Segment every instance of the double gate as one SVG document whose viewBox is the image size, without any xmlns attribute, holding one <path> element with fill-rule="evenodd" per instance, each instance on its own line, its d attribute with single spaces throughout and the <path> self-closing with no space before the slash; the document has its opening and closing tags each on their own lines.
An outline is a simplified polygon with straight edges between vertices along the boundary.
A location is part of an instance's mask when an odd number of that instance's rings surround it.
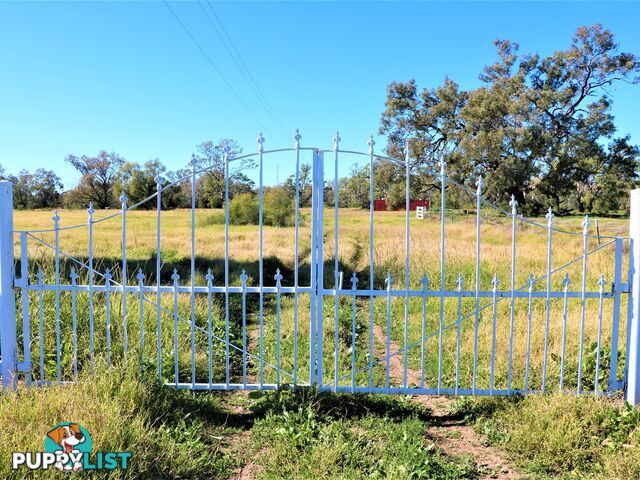
<svg viewBox="0 0 640 480">
<path fill-rule="evenodd" d="M 50 229 L 14 230 L 10 182 L 0 182 L 0 288 L 2 385 L 65 383 L 124 362 L 172 387 L 204 390 L 259 389 L 311 386 L 324 390 L 365 393 L 507 395 L 558 390 L 609 395 L 626 387 L 628 401 L 638 402 L 638 280 L 640 191 L 632 191 L 630 237 L 594 235 L 588 216 L 578 225 L 558 226 L 551 208 L 543 222 L 522 218 L 513 198 L 508 212 L 484 199 L 482 178 L 477 178 L 474 189 L 448 178 L 444 161 L 435 172 L 412 159 L 408 147 L 403 160 L 375 153 L 372 138 L 367 152 L 341 151 L 337 135 L 332 149 L 302 148 L 297 134 L 294 148 L 266 151 L 260 135 L 258 153 L 232 158 L 224 151 L 225 185 L 224 213 L 196 209 L 198 181 L 213 167 L 198 170 L 194 162 L 187 177 L 168 183 L 158 175 L 156 194 L 131 206 L 123 191 L 120 210 L 97 215 L 91 204 L 84 223 L 64 227 L 56 211 Z M 275 156 L 293 166 L 292 224 L 284 228 L 265 225 L 267 187 L 263 173 Z M 258 226 L 237 226 L 232 211 L 230 170 L 237 160 L 256 159 Z M 377 194 L 376 170 L 391 167 L 404 192 L 403 211 L 373 212 Z M 351 160 L 360 164 L 369 211 L 346 209 L 339 166 Z M 427 219 L 413 218 L 411 179 L 430 177 L 434 206 Z M 177 212 L 162 211 L 163 197 L 178 188 L 191 193 L 191 209 Z M 476 209 L 463 212 L 453 209 L 461 198 L 472 199 Z M 312 177 L 308 187 L 301 177 L 304 158 L 310 159 Z M 170 248 L 179 236 L 190 239 L 181 256 Z M 147 253 L 140 254 L 135 227 L 146 235 Z M 189 224 L 173 230 L 177 215 Z"/>
</svg>

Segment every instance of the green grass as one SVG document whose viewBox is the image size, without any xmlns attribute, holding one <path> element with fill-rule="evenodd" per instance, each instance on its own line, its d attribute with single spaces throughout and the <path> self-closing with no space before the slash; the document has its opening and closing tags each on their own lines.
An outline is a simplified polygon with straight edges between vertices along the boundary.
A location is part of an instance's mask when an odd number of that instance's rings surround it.
<svg viewBox="0 0 640 480">
<path fill-rule="evenodd" d="M 277 479 L 281 478 L 294 479 L 353 479 L 376 478 L 405 479 L 443 479 L 476 478 L 478 474 L 475 466 L 467 460 L 448 458 L 439 453 L 435 445 L 424 441 L 425 428 L 429 421 L 428 411 L 401 398 L 394 398 L 324 394 L 311 394 L 284 393 L 271 399 L 267 415 L 255 424 L 253 431 L 256 444 L 266 452 L 258 457 L 262 468 L 260 478 Z"/>
<path fill-rule="evenodd" d="M 142 478 L 146 479 L 229 478 L 243 465 L 251 461 L 258 478 L 284 478 L 295 479 L 318 478 L 417 478 L 448 479 L 477 478 L 476 467 L 467 460 L 445 457 L 423 437 L 429 418 L 428 411 L 402 398 L 320 394 L 313 391 L 256 393 L 250 395 L 177 391 L 140 378 L 129 366 L 106 371 L 101 368 L 95 378 L 84 377 L 77 385 L 19 389 L 0 397 L 0 455 L 0 478 L 32 478 L 27 470 L 11 470 L 9 460 L 13 451 L 42 451 L 47 430 L 63 421 L 78 422 L 88 430 L 94 443 L 93 451 L 128 451 L 133 453 L 128 471 L 92 472 L 92 478 Z M 56 478 L 63 475 L 53 469 L 40 475 L 44 478 Z"/>
<path fill-rule="evenodd" d="M 88 430 L 94 443 L 93 451 L 129 451 L 134 453 L 127 471 L 115 471 L 112 476 L 105 472 L 94 472 L 95 478 L 227 478 L 234 467 L 243 461 L 245 451 L 239 451 L 235 454 L 225 453 L 225 444 L 218 439 L 227 437 L 238 431 L 229 412 L 224 409 L 222 397 L 214 395 L 200 395 L 190 392 L 172 390 L 141 380 L 134 369 L 124 367 L 106 372 L 102 369 L 93 379 L 86 377 L 76 385 L 35 388 L 20 388 L 14 393 L 7 393 L 0 398 L 0 425 L 3 433 L 0 437 L 0 478 L 33 478 L 26 470 L 12 471 L 10 465 L 11 451 L 42 451 L 46 432 L 62 421 L 78 422 Z M 54 469 L 41 474 L 47 478 L 60 476 Z"/>
<path fill-rule="evenodd" d="M 476 428 L 493 445 L 503 449 L 516 461 L 523 470 L 536 478 L 556 478 L 631 479 L 640 477 L 640 409 L 605 398 L 585 397 L 557 394 L 544 396 L 536 395 L 514 399 L 465 399 L 458 402 L 453 413 L 467 415 L 468 420 L 475 422 Z"/>
</svg>

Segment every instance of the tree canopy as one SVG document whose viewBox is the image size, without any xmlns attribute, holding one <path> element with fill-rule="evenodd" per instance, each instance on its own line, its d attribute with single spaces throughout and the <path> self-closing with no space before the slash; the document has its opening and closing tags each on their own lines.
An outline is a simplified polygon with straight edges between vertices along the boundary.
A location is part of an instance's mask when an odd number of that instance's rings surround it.
<svg viewBox="0 0 640 480">
<path fill-rule="evenodd" d="M 66 157 L 66 161 L 79 171 L 82 176 L 79 184 L 76 188 L 75 194 L 80 201 L 84 203 L 93 202 L 96 208 L 107 208 L 111 207 L 115 204 L 117 195 L 113 192 L 113 187 L 120 169 L 124 165 L 125 159 L 115 152 L 108 153 L 105 151 L 101 151 L 95 156 L 90 156 L 86 155 L 78 156 L 71 154 Z"/>
<path fill-rule="evenodd" d="M 498 61 L 484 68 L 479 77 L 482 85 L 476 89 L 464 90 L 454 80 L 446 78 L 440 86 L 419 90 L 414 80 L 390 83 L 387 92 L 386 108 L 381 117 L 380 132 L 388 137 L 388 154 L 402 159 L 402 149 L 411 138 L 412 168 L 415 175 L 423 179 L 422 189 L 429 189 L 431 174 L 441 159 L 448 163 L 447 174 L 455 180 L 473 186 L 478 176 L 485 176 L 485 194 L 494 201 L 505 205 L 512 194 L 527 213 L 538 213 L 550 205 L 558 213 L 590 211 L 597 208 L 622 209 L 628 191 L 638 180 L 639 148 L 630 144 L 629 136 L 618 136 L 611 111 L 610 88 L 618 82 L 638 83 L 640 76 L 640 61 L 636 55 L 620 51 L 612 33 L 599 25 L 578 28 L 569 47 L 542 58 L 537 54 L 520 54 L 518 44 L 507 40 L 496 40 Z"/>
</svg>

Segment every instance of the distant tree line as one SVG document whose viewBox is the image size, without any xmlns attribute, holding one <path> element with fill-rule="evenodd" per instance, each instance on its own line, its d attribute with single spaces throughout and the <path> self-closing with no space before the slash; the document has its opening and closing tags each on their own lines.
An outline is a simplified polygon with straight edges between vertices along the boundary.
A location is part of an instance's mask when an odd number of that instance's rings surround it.
<svg viewBox="0 0 640 480">
<path fill-rule="evenodd" d="M 24 169 L 15 175 L 7 173 L 1 164 L 0 167 L 0 180 L 7 180 L 13 182 L 14 202 L 14 207 L 20 209 L 54 208 L 60 205 L 61 201 L 63 185 L 60 178 L 51 170 L 41 169 L 30 172 Z"/>
<path fill-rule="evenodd" d="M 157 177 L 161 179 L 163 189 L 161 199 L 163 209 L 191 207 L 191 164 L 174 171 L 169 170 L 157 159 L 148 161 L 142 164 L 128 161 L 116 153 L 109 153 L 102 151 L 96 157 L 68 155 L 66 160 L 76 168 L 82 175 L 78 186 L 64 194 L 64 205 L 70 208 L 84 206 L 93 201 L 95 208 L 111 208 L 120 206 L 120 196 L 122 192 L 126 193 L 129 205 L 134 205 L 153 195 L 157 189 Z M 197 146 L 191 160 L 197 170 L 207 169 L 204 173 L 198 175 L 196 182 L 196 205 L 200 208 L 218 208 L 223 205 L 225 192 L 225 182 L 224 147 L 228 146 L 230 159 L 240 155 L 242 151 L 235 140 L 223 139 L 218 142 L 208 141 Z M 252 167 L 253 163 L 251 159 L 244 159 L 231 162 L 229 173 L 229 189 L 231 198 L 240 193 L 252 192 L 254 183 L 242 172 Z M 155 208 L 156 201 L 142 203 L 138 208 L 147 209 Z M 166 186 L 176 181 L 176 185 Z"/>
<path fill-rule="evenodd" d="M 31 172 L 23 170 L 16 175 L 9 174 L 0 164 L 0 178 L 13 182 L 14 198 L 14 207 L 18 209 L 49 208 L 85 208 L 92 202 L 96 208 L 120 208 L 120 195 L 125 191 L 128 205 L 137 204 L 155 193 L 157 188 L 156 180 L 159 176 L 163 185 L 162 206 L 166 209 L 191 207 L 191 162 L 182 169 L 171 171 L 157 159 L 142 163 L 130 162 L 116 152 L 100 151 L 96 156 L 69 154 L 66 159 L 80 174 L 80 180 L 77 186 L 65 192 L 60 178 L 53 171 L 42 169 Z M 191 158 L 197 170 L 206 169 L 204 173 L 197 175 L 196 192 L 196 202 L 198 208 L 218 208 L 223 205 L 225 192 L 225 172 L 223 149 L 228 146 L 230 159 L 239 156 L 242 151 L 235 140 L 223 139 L 216 143 L 208 141 L 197 146 Z M 253 193 L 254 183 L 244 172 L 254 166 L 251 158 L 231 162 L 229 174 L 229 188 L 230 198 L 242 193 Z M 138 208 L 145 209 L 155 208 L 156 201 L 142 203 Z M 166 187 L 174 181 L 178 184 Z"/>
</svg>

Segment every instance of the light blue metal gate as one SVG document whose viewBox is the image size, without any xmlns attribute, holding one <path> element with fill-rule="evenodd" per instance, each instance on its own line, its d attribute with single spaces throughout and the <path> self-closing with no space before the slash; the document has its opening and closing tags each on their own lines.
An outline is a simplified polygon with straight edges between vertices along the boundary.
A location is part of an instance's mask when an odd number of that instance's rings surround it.
<svg viewBox="0 0 640 480">
<path fill-rule="evenodd" d="M 623 388 L 629 376 L 635 378 L 638 370 L 619 364 L 622 333 L 625 356 L 636 358 L 634 302 L 629 292 L 635 267 L 634 246 L 628 237 L 592 235 L 588 216 L 584 219 L 581 232 L 558 227 L 550 209 L 545 224 L 521 217 L 514 198 L 507 212 L 484 198 L 482 178 L 476 178 L 476 190 L 447 176 L 444 160 L 434 172 L 411 157 L 408 140 L 403 160 L 376 153 L 371 137 L 368 152 L 341 150 L 338 134 L 331 149 L 303 148 L 297 132 L 294 148 L 265 151 L 263 135 L 258 136 L 258 153 L 231 158 L 225 150 L 224 266 L 218 275 L 196 263 L 197 253 L 196 184 L 207 169 L 198 170 L 193 162 L 189 176 L 166 184 L 158 174 L 156 194 L 132 206 L 124 191 L 120 198 L 122 209 L 97 219 L 90 204 L 86 223 L 61 228 L 58 212 L 52 216 L 52 229 L 14 231 L 6 203 L 2 215 L 2 383 L 12 386 L 21 375 L 26 383 L 44 384 L 76 381 L 80 371 L 94 371 L 98 359 L 107 366 L 133 356 L 147 373 L 152 369 L 158 380 L 172 387 L 207 390 L 294 388 L 313 385 L 321 390 L 368 393 L 484 395 L 512 395 L 561 389 L 582 393 L 611 394 Z M 255 237 L 258 245 L 257 280 L 244 271 L 234 273 L 230 260 L 229 164 L 247 157 L 257 157 L 259 220 Z M 293 260 L 290 265 L 265 265 L 264 180 L 265 159 L 286 154 L 295 165 Z M 353 159 L 368 163 L 369 191 L 366 268 L 351 272 L 341 265 L 341 233 L 340 163 Z M 385 161 L 404 173 L 405 197 L 403 235 L 393 234 L 403 252 L 392 266 L 377 263 L 376 250 L 388 232 L 379 233 L 374 208 L 376 191 L 375 170 Z M 162 194 L 183 183 L 191 187 L 190 258 L 187 279 L 163 263 Z M 466 249 L 473 269 L 447 263 L 447 245 L 459 240 L 446 232 L 457 224 L 447 220 L 448 200 L 454 192 L 473 198 L 475 238 Z M 149 204 L 155 204 L 155 267 L 132 271 L 128 254 L 128 214 Z M 421 219 L 411 219 L 411 180 L 418 175 L 430 175 L 437 188 L 438 207 L 429 225 L 436 225 L 439 237 L 437 252 L 425 252 L 420 246 L 421 236 L 434 234 Z M 510 235 L 510 249 L 496 265 L 483 265 L 484 215 L 489 209 L 500 222 L 501 235 Z M 95 265 L 95 228 L 120 228 L 121 259 L 101 269 Z M 518 243 L 525 234 L 539 239 L 538 254 L 546 257 L 546 269 L 521 283 Z M 311 156 L 312 179 L 310 212 L 300 206 L 301 155 Z M 61 232 L 85 230 L 88 248 L 84 257 L 69 254 L 62 245 Z M 610 278 L 592 272 L 588 260 L 609 251 Z M 582 241 L 582 255 L 567 259 L 563 251 L 564 239 Z M 412 266 L 428 254 L 435 253 L 431 277 Z M 13 236 L 20 250 L 20 276 L 13 276 Z M 310 235 L 301 237 L 304 218 L 310 218 Z M 30 247 L 42 248 L 40 258 L 30 254 Z M 309 241 L 309 251 L 301 254 L 301 244 Z M 567 272 L 580 268 L 573 280 Z M 10 183 L 1 185 L 10 196 Z M 308 284 L 300 283 L 303 269 Z M 15 294 L 20 306 L 16 317 Z M 576 338 L 571 324 L 577 322 Z M 284 270 L 292 272 L 285 281 Z"/>
</svg>

